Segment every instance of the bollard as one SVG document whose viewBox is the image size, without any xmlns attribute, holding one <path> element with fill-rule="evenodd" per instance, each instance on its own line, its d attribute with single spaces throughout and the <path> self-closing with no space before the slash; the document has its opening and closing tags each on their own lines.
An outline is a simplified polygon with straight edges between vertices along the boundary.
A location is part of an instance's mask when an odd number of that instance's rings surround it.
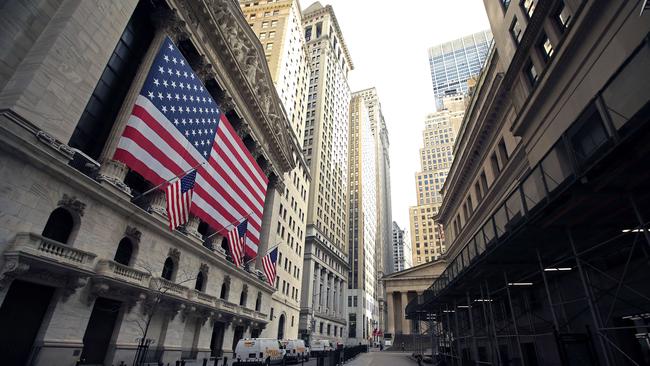
<svg viewBox="0 0 650 366">
<path fill-rule="evenodd" d="M 209 361 L 205 358 L 204 357 L 202 365 L 205 366 L 207 366 L 207 361 Z"/>
<path fill-rule="evenodd" d="M 227 364 L 228 359 L 229 358 L 225 357 L 224 358 L 223 366 L 228 366 L 228 362 Z"/>
</svg>

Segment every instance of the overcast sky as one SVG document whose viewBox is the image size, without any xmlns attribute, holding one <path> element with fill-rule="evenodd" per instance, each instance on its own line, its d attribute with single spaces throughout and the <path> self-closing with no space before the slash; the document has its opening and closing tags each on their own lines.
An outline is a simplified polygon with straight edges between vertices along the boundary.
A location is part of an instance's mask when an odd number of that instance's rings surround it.
<svg viewBox="0 0 650 366">
<path fill-rule="evenodd" d="M 419 168 L 419 149 L 422 143 L 422 133 L 425 114 L 435 111 L 430 71 L 428 64 L 427 48 L 489 27 L 482 0 L 323 0 L 321 4 L 331 4 L 336 15 L 355 68 L 349 79 L 352 91 L 373 86 L 377 88 L 389 132 L 390 144 L 392 199 L 392 217 L 402 228 L 409 225 L 408 208 L 416 203 L 414 175 Z M 303 10 L 312 4 L 313 0 L 299 0 Z"/>
</svg>

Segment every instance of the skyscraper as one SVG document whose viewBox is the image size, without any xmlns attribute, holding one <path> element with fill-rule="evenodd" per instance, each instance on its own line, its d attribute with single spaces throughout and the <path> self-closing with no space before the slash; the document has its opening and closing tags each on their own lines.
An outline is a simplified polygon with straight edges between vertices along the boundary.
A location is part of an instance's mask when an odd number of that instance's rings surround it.
<svg viewBox="0 0 650 366">
<path fill-rule="evenodd" d="M 278 247 L 277 274 L 270 312 L 270 323 L 262 332 L 261 336 L 276 338 L 297 338 L 300 307 L 301 274 L 302 270 L 304 250 L 303 246 L 306 228 L 307 194 L 309 187 L 309 177 L 303 154 L 296 156 L 299 162 L 298 166 L 290 172 L 284 174 L 284 189 L 274 192 L 265 203 L 265 211 L 278 213 L 277 222 L 271 222 L 262 227 L 261 238 L 267 243 L 266 248 Z M 300 7 L 297 0 L 283 0 L 270 3 L 247 0 L 240 0 L 240 6 L 249 24 L 261 42 L 272 78 L 287 115 L 291 128 L 298 139 L 297 144 L 302 146 L 304 134 L 304 121 L 306 110 L 309 67 L 307 60 Z M 258 260 L 262 258 L 264 253 L 260 253 Z"/>
<path fill-rule="evenodd" d="M 410 208 L 410 226 L 413 264 L 416 265 L 437 259 L 443 254 L 445 250 L 442 233 L 439 226 L 434 222 L 433 217 L 437 212 L 442 202 L 441 190 L 450 168 L 453 158 L 453 146 L 464 116 L 465 98 L 460 95 L 443 97 L 442 102 L 442 109 L 438 112 L 427 114 L 425 121 L 425 128 L 423 132 L 423 145 L 420 151 L 421 170 L 415 174 L 416 184 L 417 205 Z"/>
<path fill-rule="evenodd" d="M 442 109 L 442 98 L 449 95 L 467 93 L 467 81 L 470 77 L 478 75 L 486 58 L 492 38 L 492 34 L 489 30 L 485 30 L 460 38 L 431 47 L 428 50 L 429 61 L 436 105 L 437 110 Z"/>
<path fill-rule="evenodd" d="M 348 296 L 352 299 L 348 303 L 348 341 L 355 344 L 368 338 L 379 320 L 378 316 L 376 259 L 377 213 L 376 195 L 377 186 L 375 168 L 376 141 L 371 126 L 368 110 L 363 97 L 356 93 L 351 97 L 350 112 L 348 189 L 349 195 L 349 213 L 348 220 L 349 224 L 348 253 L 350 267 L 348 277 L 349 285 Z"/>
<path fill-rule="evenodd" d="M 347 323 L 346 300 L 348 268 L 348 197 L 347 193 L 348 177 L 348 140 L 350 89 L 346 78 L 353 65 L 332 7 L 315 2 L 303 11 L 304 33 L 311 67 L 309 82 L 304 142 L 303 148 L 312 178 L 309 193 L 306 236 L 302 282 L 300 329 L 301 338 L 309 339 L 327 339 L 341 341 L 347 334 L 344 329 Z"/>
<path fill-rule="evenodd" d="M 412 267 L 412 254 L 410 238 L 407 230 L 401 229 L 397 223 L 393 220 L 392 225 L 392 241 L 393 251 L 392 249 L 393 257 L 392 259 L 393 263 L 393 268 L 395 268 L 395 273 Z"/>
</svg>

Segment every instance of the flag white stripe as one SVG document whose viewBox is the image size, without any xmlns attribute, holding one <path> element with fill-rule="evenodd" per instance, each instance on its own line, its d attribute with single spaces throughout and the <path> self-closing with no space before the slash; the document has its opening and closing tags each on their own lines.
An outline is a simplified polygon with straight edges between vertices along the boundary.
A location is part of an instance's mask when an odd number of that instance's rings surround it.
<svg viewBox="0 0 650 366">
<path fill-rule="evenodd" d="M 229 195 L 231 200 L 236 201 L 244 211 L 243 212 L 232 206 L 228 200 L 224 197 L 211 185 L 201 176 L 196 176 L 196 184 L 202 188 L 212 197 L 218 201 L 224 209 L 236 219 L 237 219 L 253 211 L 253 209 L 244 201 L 238 198 L 238 196 L 233 193 Z M 225 182 L 222 176 L 212 176 L 227 191 L 232 191 L 232 187 Z M 260 216 L 254 213 L 250 217 L 256 219 Z"/>
<path fill-rule="evenodd" d="M 127 151 L 132 155 L 138 160 L 145 164 L 161 178 L 165 180 L 169 180 L 177 176 L 169 170 L 156 159 L 152 156 L 145 150 L 140 147 L 136 142 L 124 136 L 119 140 L 117 148 Z"/>
<path fill-rule="evenodd" d="M 193 203 L 210 215 L 225 228 L 228 229 L 233 225 L 237 225 L 239 223 L 231 223 L 215 210 L 215 208 L 204 200 L 200 195 L 194 193 L 193 198 Z M 248 232 L 256 239 L 259 240 L 259 232 L 249 226 Z"/>
<path fill-rule="evenodd" d="M 248 194 L 252 201 L 259 203 L 259 202 L 263 203 L 265 197 L 259 191 L 251 192 L 235 174 L 232 170 L 226 163 L 224 159 L 218 154 L 213 154 L 213 158 L 218 165 L 223 169 L 225 174 L 228 176 L 226 177 L 221 176 L 213 167 L 208 164 L 206 166 L 206 170 L 214 177 L 219 177 L 223 179 L 219 182 L 226 181 L 224 178 L 228 178 L 232 180 L 237 186 L 241 188 L 244 194 Z M 236 197 L 237 195 L 232 188 L 228 185 L 230 189 L 229 192 Z M 260 212 L 263 205 L 260 205 Z M 218 139 L 216 143 L 219 143 Z M 253 186 L 255 184 L 250 184 Z"/>
<path fill-rule="evenodd" d="M 237 166 L 242 164 L 236 159 L 231 149 L 224 145 L 223 135 L 222 137 L 218 131 L 217 135 L 216 144 L 224 148 L 217 152 L 218 156 L 214 156 L 215 159 L 220 158 L 218 161 L 220 166 L 222 166 L 229 173 L 231 178 L 234 180 L 236 179 L 239 183 L 241 185 L 239 178 L 233 173 L 230 167 L 226 162 L 224 158 L 224 155 L 233 166 Z M 255 182 L 252 182 L 253 177 L 244 169 L 240 169 L 241 174 L 246 178 L 247 177 L 251 179 L 250 186 L 253 188 L 254 192 L 258 199 L 264 200 L 264 193 Z M 228 130 L 224 127 L 219 129 Z M 231 141 L 231 144 L 236 144 L 236 143 Z"/>
<path fill-rule="evenodd" d="M 236 142 L 236 138 L 239 138 L 238 136 L 235 138 L 230 132 L 228 128 L 220 128 L 218 132 L 222 132 L 225 137 L 231 141 L 231 143 L 234 147 L 235 151 L 247 165 L 250 170 L 262 187 L 265 187 L 267 184 L 263 178 L 260 175 L 255 166 L 253 166 L 248 157 L 241 149 L 238 143 Z"/>
</svg>

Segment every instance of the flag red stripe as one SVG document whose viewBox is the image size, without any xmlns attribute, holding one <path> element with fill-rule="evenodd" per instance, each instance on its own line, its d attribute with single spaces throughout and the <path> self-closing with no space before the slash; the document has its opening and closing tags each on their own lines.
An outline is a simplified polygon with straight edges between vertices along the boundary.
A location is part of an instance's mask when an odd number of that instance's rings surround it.
<svg viewBox="0 0 650 366">
<path fill-rule="evenodd" d="M 244 145 L 242 140 L 238 138 L 233 138 L 238 136 L 234 130 L 231 124 L 225 115 L 226 114 L 222 114 L 220 119 L 224 124 L 228 131 L 231 137 L 234 137 L 229 141 L 234 141 L 237 143 L 241 150 L 247 157 L 252 164 L 250 166 L 252 166 L 258 174 L 261 179 L 266 183 L 268 183 L 268 179 L 259 166 L 255 161 L 252 155 Z M 266 190 L 266 187 L 260 187 L 264 190 Z M 249 167 L 249 165 L 244 166 Z M 252 170 L 250 173 L 252 174 Z"/>
<path fill-rule="evenodd" d="M 228 159 L 223 158 L 220 154 L 219 157 L 230 169 L 239 179 L 243 183 L 244 187 L 242 187 L 238 184 L 233 184 L 235 183 L 228 172 L 227 173 L 222 164 L 218 161 L 216 157 L 211 157 L 208 162 L 213 169 L 227 182 L 231 183 L 230 186 L 239 194 L 241 198 L 246 200 L 249 205 L 257 208 L 257 212 L 261 212 L 259 207 L 262 206 L 264 201 L 256 194 L 249 182 L 250 178 L 242 175 L 237 167 L 232 164 Z M 217 151 L 213 150 L 215 154 Z M 219 143 L 218 139 L 216 143 Z"/>
</svg>

